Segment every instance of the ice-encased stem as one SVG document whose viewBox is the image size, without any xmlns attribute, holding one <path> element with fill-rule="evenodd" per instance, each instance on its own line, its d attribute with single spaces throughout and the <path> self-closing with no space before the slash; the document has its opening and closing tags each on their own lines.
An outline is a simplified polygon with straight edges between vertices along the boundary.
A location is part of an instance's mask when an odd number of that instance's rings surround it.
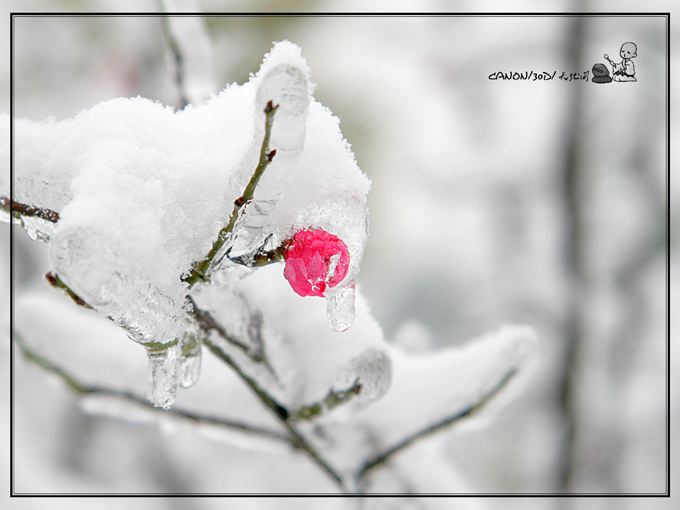
<svg viewBox="0 0 680 510">
<path fill-rule="evenodd" d="M 260 82 L 256 95 L 256 104 L 261 104 L 270 99 L 279 105 L 276 124 L 272 128 L 270 141 L 277 158 L 260 183 L 245 211 L 235 226 L 233 243 L 229 251 L 230 257 L 240 257 L 252 255 L 262 247 L 268 235 L 267 228 L 271 214 L 295 172 L 304 145 L 309 104 L 309 92 L 307 78 L 301 70 L 292 65 L 280 65 L 267 73 Z M 255 149 L 262 135 L 259 119 L 260 113 L 256 111 L 256 131 L 251 145 Z"/>
<path fill-rule="evenodd" d="M 198 337 L 194 335 L 187 334 L 182 345 L 182 349 L 181 356 L 178 362 L 178 375 L 179 383 L 183 388 L 187 388 L 193 385 L 198 380 L 200 373 L 202 354 L 201 343 Z"/>
<path fill-rule="evenodd" d="M 49 242 L 54 235 L 55 225 L 59 219 L 59 214 L 55 211 L 48 209 L 20 203 L 12 200 L 7 197 L 3 196 L 0 199 L 0 221 L 9 222 L 13 220 L 24 228 L 31 239 L 45 242 Z"/>
<path fill-rule="evenodd" d="M 233 231 L 242 208 L 248 201 L 252 200 L 254 192 L 264 171 L 271 162 L 276 153 L 269 151 L 269 143 L 274 117 L 279 105 L 274 106 L 270 100 L 265 109 L 265 130 L 261 147 L 259 161 L 255 171 L 244 191 L 243 195 L 234 202 L 234 208 L 228 224 L 219 232 L 218 236 L 206 258 L 195 266 L 186 281 L 190 286 L 199 281 L 209 281 L 209 271 L 224 254 L 225 243 L 232 238 Z"/>
<path fill-rule="evenodd" d="M 355 396 L 361 394 L 362 386 L 360 379 L 357 377 L 350 387 L 343 390 L 333 390 L 332 388 L 323 400 L 304 406 L 292 412 L 291 417 L 296 420 L 310 420 L 316 418 L 342 404 L 351 400 Z"/>
</svg>

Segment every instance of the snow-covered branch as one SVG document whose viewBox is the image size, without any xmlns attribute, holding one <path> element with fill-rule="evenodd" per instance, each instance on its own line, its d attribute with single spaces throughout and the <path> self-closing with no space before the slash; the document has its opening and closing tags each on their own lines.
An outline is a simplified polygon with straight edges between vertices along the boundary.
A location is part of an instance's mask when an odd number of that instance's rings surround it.
<svg viewBox="0 0 680 510">
<path fill-rule="evenodd" d="M 38 352 L 27 345 L 20 335 L 15 332 L 13 336 L 14 341 L 25 358 L 50 374 L 55 376 L 80 397 L 90 397 L 94 396 L 117 400 L 131 406 L 140 407 L 156 416 L 169 417 L 176 420 L 202 426 L 207 426 L 225 429 L 232 433 L 239 433 L 247 435 L 250 439 L 280 442 L 294 448 L 299 446 L 286 435 L 277 431 L 249 424 L 239 421 L 209 416 L 175 407 L 170 410 L 164 410 L 155 406 L 148 400 L 131 393 L 101 386 L 86 385 L 80 381 L 66 370 L 50 361 Z"/>
<path fill-rule="evenodd" d="M 416 442 L 440 431 L 452 425 L 465 418 L 470 417 L 484 408 L 490 400 L 500 392 L 518 372 L 513 368 L 502 378 L 500 382 L 485 395 L 478 400 L 474 404 L 447 417 L 438 422 L 434 423 L 403 439 L 379 454 L 366 461 L 359 470 L 356 476 L 358 481 L 369 475 L 371 471 L 390 461 L 392 457 L 412 445 Z"/>
<path fill-rule="evenodd" d="M 208 269 L 216 262 L 215 258 L 222 248 L 232 235 L 240 212 L 245 205 L 252 201 L 255 191 L 265 170 L 276 154 L 276 149 L 269 151 L 271 132 L 275 113 L 280 105 L 273 105 L 270 99 L 264 108 L 265 118 L 265 129 L 258 164 L 242 195 L 234 201 L 234 208 L 227 225 L 219 232 L 218 236 L 206 258 L 196 265 L 185 281 L 191 286 L 198 281 L 209 281 Z"/>
</svg>

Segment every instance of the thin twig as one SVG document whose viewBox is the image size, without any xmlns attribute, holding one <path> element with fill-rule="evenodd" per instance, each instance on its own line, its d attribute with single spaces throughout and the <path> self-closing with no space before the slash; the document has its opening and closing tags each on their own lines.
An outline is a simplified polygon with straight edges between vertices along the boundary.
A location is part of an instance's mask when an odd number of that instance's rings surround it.
<svg viewBox="0 0 680 510">
<path fill-rule="evenodd" d="M 459 412 L 436 423 L 422 429 L 414 434 L 407 437 L 393 446 L 363 464 L 356 476 L 356 481 L 360 480 L 377 467 L 383 465 L 395 455 L 411 445 L 415 442 L 431 435 L 436 432 L 478 412 L 495 396 L 502 390 L 517 372 L 513 369 L 507 373 L 493 389 L 473 405 Z"/>
<path fill-rule="evenodd" d="M 174 77 L 177 88 L 179 99 L 179 109 L 184 109 L 190 102 L 186 94 L 185 77 L 184 60 L 178 42 L 170 25 L 168 16 L 161 16 L 162 29 L 166 40 L 171 57 L 174 63 Z M 159 2 L 161 10 L 166 11 L 162 1 Z"/>
<path fill-rule="evenodd" d="M 62 281 L 57 274 L 50 272 L 44 275 L 46 279 L 51 286 L 64 290 L 73 300 L 76 304 L 83 307 L 87 309 L 94 309 L 81 298 Z"/>
<path fill-rule="evenodd" d="M 217 345 L 208 338 L 203 341 L 204 343 L 212 353 L 228 365 L 244 380 L 263 402 L 281 421 L 291 435 L 294 447 L 303 451 L 345 491 L 347 490 L 345 483 L 341 476 L 330 466 L 296 429 L 289 419 L 290 414 L 288 410 L 267 394 L 264 390 L 260 388 L 256 381 L 243 372 L 230 356 L 226 353 Z"/>
<path fill-rule="evenodd" d="M 133 403 L 144 407 L 155 413 L 172 416 L 176 418 L 190 421 L 196 424 L 206 424 L 224 428 L 232 431 L 236 431 L 267 438 L 286 443 L 292 447 L 296 447 L 296 443 L 284 434 L 273 430 L 236 421 L 204 415 L 190 411 L 174 408 L 170 410 L 166 410 L 156 407 L 149 401 L 130 392 L 125 392 L 103 387 L 85 385 L 60 367 L 46 359 L 28 346 L 18 333 L 14 332 L 13 337 L 16 344 L 20 349 L 25 358 L 62 380 L 69 388 L 79 395 L 83 396 L 90 395 L 104 395 Z"/>
<path fill-rule="evenodd" d="M 323 400 L 302 407 L 296 410 L 291 413 L 291 419 L 296 420 L 310 420 L 316 418 L 325 412 L 329 411 L 338 406 L 353 399 L 357 395 L 361 393 L 362 387 L 358 377 L 350 387 L 344 390 L 335 390 L 331 389 L 327 395 Z"/>
<path fill-rule="evenodd" d="M 214 330 L 217 334 L 228 342 L 236 347 L 250 357 L 250 350 L 249 346 L 229 335 L 219 323 L 214 319 L 210 313 L 199 308 L 191 296 L 187 294 L 187 299 L 191 305 L 191 313 L 204 331 L 208 332 Z"/>
<path fill-rule="evenodd" d="M 216 240 L 213 244 L 212 248 L 204 260 L 195 265 L 190 275 L 186 278 L 186 282 L 191 286 L 199 281 L 209 281 L 208 270 L 215 257 L 232 233 L 239 215 L 241 208 L 253 199 L 255 190 L 266 168 L 272 161 L 276 153 L 276 150 L 269 151 L 269 144 L 274 117 L 279 105 L 274 106 L 271 99 L 264 110 L 265 114 L 265 131 L 263 141 L 261 146 L 259 162 L 254 173 L 244 191 L 243 195 L 235 200 L 233 211 L 228 224 L 220 231 Z"/>
<path fill-rule="evenodd" d="M 22 216 L 35 217 L 54 223 L 58 223 L 60 217 L 58 212 L 45 208 L 38 207 L 17 202 L 10 199 L 8 197 L 2 196 L 0 199 L 0 209 L 1 209 L 11 214 L 13 218 L 20 219 Z"/>
<path fill-rule="evenodd" d="M 265 392 L 260 387 L 256 381 L 245 373 L 241 369 L 229 355 L 219 346 L 211 341 L 210 338 L 205 338 L 204 343 L 211 352 L 235 370 L 238 374 L 258 396 L 263 401 L 265 405 L 273 411 L 280 419 L 285 421 L 289 415 L 288 410 Z"/>
</svg>

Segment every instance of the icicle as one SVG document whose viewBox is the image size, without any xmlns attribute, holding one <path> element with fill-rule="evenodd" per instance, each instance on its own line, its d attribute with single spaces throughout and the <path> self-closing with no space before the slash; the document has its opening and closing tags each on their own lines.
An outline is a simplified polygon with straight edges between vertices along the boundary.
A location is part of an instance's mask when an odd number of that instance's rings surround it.
<svg viewBox="0 0 680 510">
<path fill-rule="evenodd" d="M 177 343 L 168 347 L 161 351 L 148 351 L 149 363 L 149 373 L 151 386 L 150 395 L 150 399 L 154 406 L 169 409 L 174 402 L 177 393 L 178 385 L 178 363 L 181 353 L 181 346 Z"/>
<path fill-rule="evenodd" d="M 326 298 L 327 310 L 327 320 L 331 328 L 337 332 L 343 332 L 350 328 L 354 320 L 355 312 L 355 283 L 352 281 L 338 290 L 334 289 Z"/>
<path fill-rule="evenodd" d="M 130 339 L 145 346 L 150 360 L 151 400 L 158 407 L 170 408 L 176 394 L 178 381 L 177 366 L 182 353 L 182 347 L 189 339 L 181 341 L 190 325 L 185 310 L 137 270 L 130 260 L 123 256 L 113 240 L 104 236 L 100 231 L 87 227 L 75 227 L 59 231 L 50 244 L 50 255 L 53 270 L 73 292 L 102 315 L 109 318 L 126 331 Z M 188 383 L 197 377 L 200 364 L 200 346 L 186 350 L 189 358 L 183 367 L 183 383 Z"/>
<path fill-rule="evenodd" d="M 178 370 L 179 382 L 182 387 L 185 388 L 191 387 L 199 379 L 201 364 L 201 351 L 199 350 L 197 354 L 190 356 L 183 356 L 179 361 L 179 366 Z"/>
</svg>

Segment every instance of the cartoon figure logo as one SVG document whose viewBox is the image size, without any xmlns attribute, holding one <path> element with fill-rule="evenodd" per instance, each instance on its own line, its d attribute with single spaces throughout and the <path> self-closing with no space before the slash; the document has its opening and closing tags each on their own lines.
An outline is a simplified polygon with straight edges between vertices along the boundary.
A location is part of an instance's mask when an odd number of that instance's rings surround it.
<svg viewBox="0 0 680 510">
<path fill-rule="evenodd" d="M 620 53 L 622 60 L 619 64 L 611 60 L 607 54 L 603 56 L 612 67 L 612 76 L 609 75 L 609 71 L 605 64 L 601 63 L 595 64 L 592 69 L 593 77 L 592 81 L 595 83 L 610 83 L 611 81 L 620 82 L 636 82 L 635 71 L 635 67 L 632 61 L 637 55 L 637 45 L 632 42 L 626 42 L 621 46 Z"/>
<path fill-rule="evenodd" d="M 605 59 L 609 62 L 613 70 L 613 80 L 619 82 L 634 82 L 638 80 L 635 77 L 635 67 L 632 61 L 637 55 L 637 47 L 635 43 L 631 42 L 626 42 L 621 46 L 620 55 L 623 59 L 621 63 L 616 63 L 611 60 L 608 55 L 604 55 Z"/>
</svg>

